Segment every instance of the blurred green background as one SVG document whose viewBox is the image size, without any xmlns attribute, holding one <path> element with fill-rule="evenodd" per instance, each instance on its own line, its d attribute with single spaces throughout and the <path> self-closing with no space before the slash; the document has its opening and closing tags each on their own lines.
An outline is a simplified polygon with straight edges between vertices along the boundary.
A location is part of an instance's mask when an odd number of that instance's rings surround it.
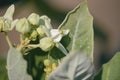
<svg viewBox="0 0 120 80">
<path fill-rule="evenodd" d="M 99 69 L 102 64 L 107 62 L 114 54 L 116 52 L 120 50 L 120 36 L 119 38 L 120 32 L 119 34 L 120 27 L 119 22 L 120 24 L 120 8 L 119 10 L 120 4 L 119 6 L 120 0 L 88 0 L 88 5 L 90 12 L 94 18 L 94 37 L 95 35 L 94 42 L 94 57 L 95 61 L 94 62 L 97 70 L 98 69 Z M 67 13 L 71 10 L 83 0 L 0 0 L 0 16 L 2 16 L 5 12 L 8 7 L 12 4 L 15 4 L 15 10 L 14 19 L 19 18 L 26 17 L 31 14 L 30 13 L 34 12 L 39 14 L 40 15 L 46 15 L 51 18 L 52 24 L 54 28 L 57 28 L 64 19 Z M 1 32 L 0 35 L 0 77 L 1 79 L 1 74 L 3 74 L 4 80 L 6 80 L 4 76 L 3 72 L 6 72 L 6 65 L 5 60 L 8 49 L 8 46 L 5 39 L 4 35 Z M 14 30 L 12 33 L 11 31 L 9 35 L 11 39 L 15 44 L 19 43 L 19 33 L 18 33 Z"/>
</svg>

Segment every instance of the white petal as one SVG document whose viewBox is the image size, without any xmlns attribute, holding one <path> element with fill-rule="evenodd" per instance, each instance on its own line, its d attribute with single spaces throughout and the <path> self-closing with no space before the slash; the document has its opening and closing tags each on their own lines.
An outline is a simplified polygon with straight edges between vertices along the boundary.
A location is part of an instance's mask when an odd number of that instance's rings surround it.
<svg viewBox="0 0 120 80">
<path fill-rule="evenodd" d="M 62 38 L 62 35 L 60 34 L 55 38 L 52 40 L 55 42 L 60 42 Z"/>
<path fill-rule="evenodd" d="M 53 38 L 60 34 L 59 30 L 57 29 L 51 29 L 50 32 L 52 38 Z"/>
<path fill-rule="evenodd" d="M 54 42 L 60 42 L 60 41 L 62 38 L 62 33 L 61 35 L 58 29 L 53 29 L 50 31 L 51 37 L 52 37 Z"/>
</svg>

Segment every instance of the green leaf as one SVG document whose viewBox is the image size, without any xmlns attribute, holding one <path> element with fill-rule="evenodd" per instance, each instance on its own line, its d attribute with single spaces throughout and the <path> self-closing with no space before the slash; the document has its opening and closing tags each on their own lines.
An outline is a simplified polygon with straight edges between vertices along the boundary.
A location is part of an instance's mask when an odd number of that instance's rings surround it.
<svg viewBox="0 0 120 80">
<path fill-rule="evenodd" d="M 68 51 L 70 51 L 70 55 L 69 53 L 62 61 L 55 71 L 52 72 L 48 78 L 48 80 L 92 80 L 94 76 L 95 70 L 93 63 L 91 60 L 92 55 L 93 57 L 93 18 L 90 14 L 88 10 L 87 4 L 87 0 L 84 0 L 80 5 L 69 13 L 68 14 L 62 24 L 61 24 L 59 28 L 62 29 L 70 29 L 70 33 L 69 34 L 70 38 L 66 36 L 66 37 L 63 38 L 61 42 L 63 45 L 63 46 L 67 47 Z M 88 57 L 88 55 L 91 56 L 91 57 Z M 70 41 L 70 45 L 69 43 Z"/>
<path fill-rule="evenodd" d="M 97 76 L 96 76 L 94 80 L 120 80 L 120 52 L 117 52 L 119 53 L 115 53 L 117 54 L 107 63 L 103 65 L 101 70 Z"/>
<path fill-rule="evenodd" d="M 87 57 L 86 54 L 85 54 L 81 52 L 77 51 L 78 52 L 73 52 L 66 56 L 57 68 L 56 70 L 51 73 L 47 80 L 93 80 L 94 75 L 95 71 L 94 66 L 90 59 L 90 58 Z"/>
<path fill-rule="evenodd" d="M 88 10 L 87 4 L 87 0 L 85 0 L 73 10 L 69 13 L 68 14 L 63 22 L 59 27 L 61 29 L 70 29 L 70 32 L 71 42 L 69 46 L 66 48 L 70 51 L 74 51 L 78 50 L 82 51 L 86 53 L 90 56 L 92 57 L 93 55 L 93 18 L 90 14 Z M 67 41 L 66 42 L 67 44 Z"/>
<path fill-rule="evenodd" d="M 0 80 L 8 80 L 7 72 L 6 65 L 6 57 L 0 56 Z"/>
<path fill-rule="evenodd" d="M 27 74 L 27 63 L 24 59 L 21 53 L 14 48 L 10 48 L 10 49 L 8 53 L 7 60 L 7 64 L 8 76 L 9 80 L 32 80 L 31 76 Z"/>
</svg>

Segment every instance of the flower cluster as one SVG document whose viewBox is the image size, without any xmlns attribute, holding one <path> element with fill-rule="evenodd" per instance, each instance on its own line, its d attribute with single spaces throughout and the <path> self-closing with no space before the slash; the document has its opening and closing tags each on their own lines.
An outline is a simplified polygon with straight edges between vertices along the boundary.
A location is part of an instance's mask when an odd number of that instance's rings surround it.
<svg viewBox="0 0 120 80">
<path fill-rule="evenodd" d="M 9 39 L 7 35 L 9 31 L 13 30 L 14 27 L 20 34 L 20 44 L 16 46 L 16 49 L 20 51 L 20 52 L 24 54 L 28 52 L 29 50 L 37 48 L 40 48 L 42 51 L 47 52 L 49 53 L 54 47 L 58 48 L 60 51 L 66 55 L 68 54 L 66 53 L 68 53 L 66 49 L 60 42 L 63 36 L 65 36 L 69 34 L 69 30 L 64 30 L 57 28 L 59 29 L 53 29 L 53 27 L 52 27 L 50 18 L 45 15 L 41 16 L 39 16 L 39 15 L 35 13 L 31 13 L 27 18 L 23 17 L 25 18 L 21 18 L 19 19 L 13 20 L 14 9 L 14 5 L 11 5 L 7 10 L 4 16 L 2 17 L 0 17 L 0 32 L 4 32 L 5 33 L 7 37 L 6 36 L 9 45 L 10 47 L 14 47 L 13 46 Z M 46 72 L 46 77 L 48 77 L 48 76 L 52 71 L 56 69 L 57 65 L 57 63 L 53 62 L 52 63 L 50 59 L 47 59 L 43 60 L 43 62 L 45 67 L 44 70 L 45 74 Z M 34 41 L 38 42 L 37 41 L 39 42 L 35 44 L 31 43 L 32 42 L 36 42 Z"/>
<path fill-rule="evenodd" d="M 46 15 L 40 16 L 39 15 L 35 13 L 31 13 L 28 17 L 29 18 L 24 18 L 13 20 L 14 9 L 14 5 L 11 5 L 8 9 L 3 17 L 0 17 L 0 32 L 7 32 L 11 31 L 15 26 L 15 28 L 19 33 L 20 31 L 21 37 L 21 44 L 23 48 L 23 46 L 31 48 L 38 48 L 36 47 L 42 48 L 40 49 L 46 52 L 49 51 L 55 46 L 61 50 L 65 55 L 67 54 L 67 50 L 64 47 L 60 42 L 63 36 L 67 35 L 69 32 L 69 30 L 65 30 L 55 29 L 52 28 L 50 17 L 49 19 Z M 38 37 L 39 39 L 39 44 L 29 44 L 30 41 L 35 41 Z"/>
<path fill-rule="evenodd" d="M 65 30 L 55 29 L 52 28 L 51 21 L 48 17 L 44 15 L 40 17 L 38 14 L 34 13 L 32 13 L 27 19 L 25 18 L 19 19 L 16 24 L 16 30 L 22 34 L 22 37 L 23 35 L 25 39 L 26 37 L 30 42 L 31 40 L 34 41 L 38 38 L 39 38 L 39 44 L 30 44 L 26 46 L 32 48 L 38 48 L 36 47 L 42 48 L 40 49 L 46 52 L 49 51 L 55 46 L 61 50 L 64 54 L 67 54 L 67 52 L 63 45 L 60 42 L 63 36 L 67 35 L 69 32 L 69 30 Z"/>
</svg>

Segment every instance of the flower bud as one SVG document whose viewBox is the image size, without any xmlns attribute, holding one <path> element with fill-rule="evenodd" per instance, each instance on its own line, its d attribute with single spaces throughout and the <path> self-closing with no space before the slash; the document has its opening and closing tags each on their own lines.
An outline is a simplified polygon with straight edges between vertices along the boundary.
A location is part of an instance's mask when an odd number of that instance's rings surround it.
<svg viewBox="0 0 120 80">
<path fill-rule="evenodd" d="M 56 63 L 52 63 L 52 71 L 53 71 L 57 68 L 57 64 Z"/>
<path fill-rule="evenodd" d="M 46 66 L 50 66 L 51 64 L 50 60 L 49 59 L 45 59 L 44 62 L 45 67 Z"/>
<path fill-rule="evenodd" d="M 24 34 L 30 32 L 31 28 L 29 24 L 27 19 L 25 18 L 23 18 L 19 20 L 16 25 L 16 30 L 21 33 Z"/>
<path fill-rule="evenodd" d="M 40 18 L 40 22 L 44 21 L 44 25 L 45 25 L 47 29 L 52 29 L 51 21 L 49 17 L 48 19 L 48 17 L 44 15 L 45 16 L 41 16 Z M 42 23 L 42 25 L 43 25 L 43 24 Z"/>
<path fill-rule="evenodd" d="M 44 37 L 45 36 L 45 32 L 40 26 L 39 28 L 38 26 L 37 31 L 40 36 L 40 37 Z"/>
<path fill-rule="evenodd" d="M 42 38 L 40 41 L 40 47 L 43 51 L 47 51 L 46 52 L 51 50 L 54 46 L 54 44 L 53 40 L 49 37 L 44 37 L 46 38 Z"/>
<path fill-rule="evenodd" d="M 39 15 L 35 13 L 33 13 L 28 17 L 28 21 L 33 25 L 34 25 L 38 26 L 39 24 Z"/>
<path fill-rule="evenodd" d="M 36 30 L 32 31 L 32 32 L 30 36 L 30 40 L 35 41 L 37 37 L 38 34 Z"/>
</svg>

